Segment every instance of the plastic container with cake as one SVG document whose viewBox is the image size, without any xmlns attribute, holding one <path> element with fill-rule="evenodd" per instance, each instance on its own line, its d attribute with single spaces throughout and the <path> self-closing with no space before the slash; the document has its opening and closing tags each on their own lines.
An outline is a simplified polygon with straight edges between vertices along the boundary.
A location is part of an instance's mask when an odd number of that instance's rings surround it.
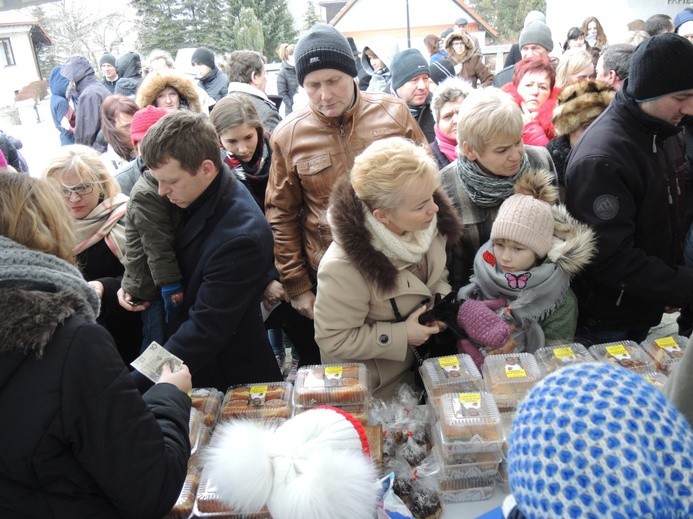
<svg viewBox="0 0 693 519">
<path fill-rule="evenodd" d="M 289 418 L 291 414 L 291 405 L 292 385 L 288 382 L 261 382 L 252 384 L 236 385 L 228 389 L 224 398 L 220 415 L 220 420 L 225 420 L 241 418 L 248 419 L 266 419 Z"/>
<path fill-rule="evenodd" d="M 440 502 L 445 503 L 454 503 L 478 501 L 488 500 L 492 497 L 496 478 L 492 477 L 481 477 L 457 479 L 437 479 Z"/>
<path fill-rule="evenodd" d="M 309 365 L 299 368 L 294 385 L 293 402 L 295 408 L 301 408 L 325 405 L 338 406 L 368 404 L 370 396 L 367 369 L 363 363 L 345 363 L 341 364 Z"/>
<path fill-rule="evenodd" d="M 670 374 L 672 369 L 682 358 L 688 343 L 688 338 L 678 335 L 673 335 L 667 337 L 643 341 L 640 345 L 649 355 L 654 360 L 657 370 L 665 374 Z"/>
<path fill-rule="evenodd" d="M 195 518 L 217 517 L 227 519 L 271 519 L 269 512 L 265 507 L 260 511 L 256 513 L 246 514 L 242 514 L 236 511 L 221 498 L 214 483 L 208 476 L 207 470 L 203 470 L 200 479 L 193 510 Z"/>
<path fill-rule="evenodd" d="M 498 472 L 499 465 L 502 460 L 502 456 L 500 450 L 485 452 L 461 453 L 454 456 L 444 456 L 439 443 L 440 437 L 434 436 L 431 449 L 433 453 L 435 461 L 440 468 L 438 476 L 440 480 L 469 478 L 474 477 L 495 477 Z M 444 488 L 443 484 L 440 488 Z"/>
<path fill-rule="evenodd" d="M 201 469 L 198 463 L 191 461 L 188 465 L 186 476 L 178 498 L 176 502 L 164 519 L 187 519 L 193 517 L 194 505 L 200 481 Z"/>
<path fill-rule="evenodd" d="M 432 442 L 437 443 L 444 459 L 449 463 L 456 463 L 461 459 L 469 459 L 462 455 L 478 452 L 488 452 L 499 451 L 502 443 L 502 431 L 498 409 L 493 398 L 488 392 L 454 393 L 443 394 L 436 405 L 437 424 L 432 428 Z"/>
<path fill-rule="evenodd" d="M 652 372 L 648 372 L 641 374 L 645 379 L 657 388 L 660 392 L 665 393 L 666 384 L 668 377 L 664 374 L 658 371 L 654 371 Z"/>
<path fill-rule="evenodd" d="M 370 403 L 368 402 L 358 404 L 349 404 L 339 405 L 335 404 L 331 407 L 336 407 L 348 413 L 359 422 L 363 425 L 368 425 L 369 421 Z M 317 406 L 295 406 L 293 409 L 293 416 L 300 414 Z"/>
<path fill-rule="evenodd" d="M 206 425 L 205 420 L 205 415 L 196 408 L 192 407 L 189 422 L 189 437 L 191 449 L 191 453 L 190 456 L 191 462 L 196 462 L 203 449 L 208 443 L 212 434 L 213 426 Z"/>
<path fill-rule="evenodd" d="M 192 404 L 192 408 L 197 409 L 203 416 L 203 421 L 206 426 L 213 427 L 216 423 L 221 405 L 224 395 L 223 393 L 214 388 L 193 388 L 190 395 Z"/>
<path fill-rule="evenodd" d="M 592 345 L 589 350 L 596 360 L 616 364 L 641 374 L 649 372 L 656 371 L 655 363 L 642 347 L 633 341 L 626 340 Z"/>
<path fill-rule="evenodd" d="M 538 349 L 534 354 L 537 362 L 544 374 L 550 373 L 567 365 L 582 362 L 593 362 L 594 359 L 583 345 L 579 343 L 572 343 L 561 345 L 549 346 Z"/>
<path fill-rule="evenodd" d="M 514 409 L 530 388 L 542 378 L 542 373 L 534 356 L 529 353 L 510 353 L 512 354 L 490 355 L 486 357 L 482 370 L 486 390 L 492 394 L 499 409 L 503 411 Z"/>
<path fill-rule="evenodd" d="M 419 370 L 429 400 L 433 400 L 445 393 L 478 391 L 484 388 L 481 374 L 470 356 L 465 354 L 431 358 L 424 361 Z"/>
</svg>

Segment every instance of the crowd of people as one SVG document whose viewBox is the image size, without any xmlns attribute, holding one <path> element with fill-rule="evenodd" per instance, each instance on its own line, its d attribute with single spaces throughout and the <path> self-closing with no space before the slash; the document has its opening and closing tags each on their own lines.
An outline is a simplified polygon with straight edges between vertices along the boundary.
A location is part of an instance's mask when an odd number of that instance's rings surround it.
<svg viewBox="0 0 693 519">
<path fill-rule="evenodd" d="M 368 44 L 360 54 L 353 43 L 332 26 L 318 23 L 280 50 L 279 97 L 266 95 L 266 57 L 252 50 L 234 50 L 222 60 L 203 46 L 191 55 L 196 79 L 176 70 L 169 53 L 102 55 L 98 73 L 84 56 L 72 56 L 50 73 L 51 108 L 61 147 L 42 172 L 24 175 L 0 145 L 0 300 L 7 323 L 0 327 L 0 401 L 14 418 L 0 433 L 0 510 L 6 515 L 163 516 L 175 501 L 186 473 L 191 386 L 227 390 L 231 385 L 291 380 L 300 365 L 354 362 L 366 363 L 374 397 L 390 399 L 402 383 L 417 384 L 416 370 L 426 357 L 465 352 L 481 367 L 487 354 L 533 351 L 547 344 L 642 341 L 665 313 L 679 312 L 679 333 L 688 336 L 693 326 L 693 261 L 693 186 L 691 126 L 693 115 L 693 10 L 686 8 L 674 19 L 657 15 L 642 24 L 647 36 L 637 46 L 609 41 L 597 17 L 569 30 L 560 57 L 553 56 L 554 40 L 543 13 L 531 11 L 503 69 L 492 73 L 463 17 L 443 34 L 426 36 L 429 59 L 418 50 Z M 588 376 L 589 368 L 546 379 L 521 407 L 511 449 L 511 517 L 541 517 L 547 507 L 527 495 L 529 426 L 537 422 L 535 400 L 566 377 Z M 184 362 L 181 371 L 165 370 L 156 384 L 129 365 L 154 340 Z M 686 376 L 672 376 L 671 398 L 685 418 L 661 397 L 655 402 L 684 426 L 693 402 Z M 461 303 L 452 320 L 424 317 L 435 303 L 453 293 Z M 628 375 L 595 369 L 595 384 L 640 387 Z M 693 514 L 689 497 L 667 505 Z M 693 362 L 693 346 L 687 349 L 681 370 Z M 292 349 L 291 368 L 286 366 L 286 345 Z M 466 335 L 461 338 L 450 329 L 459 325 Z M 566 497 L 561 507 L 581 499 Z"/>
</svg>

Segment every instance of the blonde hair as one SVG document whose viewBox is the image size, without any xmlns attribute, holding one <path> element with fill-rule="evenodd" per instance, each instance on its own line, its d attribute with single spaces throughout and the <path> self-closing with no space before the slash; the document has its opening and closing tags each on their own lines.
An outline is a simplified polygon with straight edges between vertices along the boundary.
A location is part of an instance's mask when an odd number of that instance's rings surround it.
<svg viewBox="0 0 693 519">
<path fill-rule="evenodd" d="M 73 220 L 69 215 L 66 205 L 55 188 L 45 181 L 16 173 L 5 173 L 0 176 L 0 234 L 26 247 L 56 256 L 75 265 L 75 257 L 73 251 L 75 239 L 71 225 Z"/>
<path fill-rule="evenodd" d="M 458 155 L 463 156 L 462 144 L 466 142 L 476 153 L 484 153 L 489 144 L 502 140 L 518 140 L 522 138 L 523 123 L 521 110 L 519 106 L 510 95 L 496 88 L 489 87 L 487 88 L 473 90 L 460 105 L 457 129 Z"/>
<path fill-rule="evenodd" d="M 350 175 L 350 182 L 357 196 L 372 210 L 378 209 L 392 211 L 401 205 L 405 189 L 418 181 L 434 191 L 440 184 L 438 167 L 425 149 L 402 137 L 390 137 L 373 142 L 361 154 L 356 157 Z"/>
<path fill-rule="evenodd" d="M 560 57 L 556 70 L 556 77 L 555 86 L 562 88 L 568 86 L 570 76 L 580 71 L 593 64 L 592 56 L 585 50 L 581 48 L 573 48 L 568 50 Z"/>
<path fill-rule="evenodd" d="M 283 43 L 279 45 L 277 52 L 278 56 L 282 62 L 286 62 L 290 56 L 294 55 L 295 48 L 295 44 Z"/>
<path fill-rule="evenodd" d="M 43 173 L 43 177 L 59 185 L 63 184 L 63 177 L 69 173 L 75 173 L 82 181 L 94 184 L 99 190 L 102 199 L 109 199 L 121 192 L 120 187 L 95 150 L 83 145 L 76 144 L 62 147 L 57 155 L 50 160 Z"/>
</svg>

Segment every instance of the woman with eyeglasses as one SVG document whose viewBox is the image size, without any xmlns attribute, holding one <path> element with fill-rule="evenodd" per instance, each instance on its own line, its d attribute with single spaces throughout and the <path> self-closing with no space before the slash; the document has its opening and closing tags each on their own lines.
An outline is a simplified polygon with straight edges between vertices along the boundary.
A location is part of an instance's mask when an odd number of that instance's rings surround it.
<svg viewBox="0 0 693 519">
<path fill-rule="evenodd" d="M 120 187 L 94 150 L 82 145 L 72 145 L 61 148 L 60 152 L 50 160 L 42 175 L 58 189 L 73 220 L 73 227 L 76 238 L 74 249 L 78 265 L 86 279 L 101 299 L 101 310 L 97 321 L 111 333 L 126 364 L 130 363 L 139 353 L 141 340 L 142 326 L 140 315 L 123 310 L 118 304 L 117 295 L 124 269 L 122 259 L 125 252 L 125 224 L 124 220 L 128 198 L 120 192 Z"/>
<path fill-rule="evenodd" d="M 473 88 L 490 86 L 493 82 L 494 76 L 493 72 L 483 63 L 481 55 L 475 52 L 475 45 L 471 38 L 465 33 L 452 31 L 445 39 L 444 47 L 449 57 L 448 59 L 453 62 L 457 76 L 470 82 Z"/>
</svg>

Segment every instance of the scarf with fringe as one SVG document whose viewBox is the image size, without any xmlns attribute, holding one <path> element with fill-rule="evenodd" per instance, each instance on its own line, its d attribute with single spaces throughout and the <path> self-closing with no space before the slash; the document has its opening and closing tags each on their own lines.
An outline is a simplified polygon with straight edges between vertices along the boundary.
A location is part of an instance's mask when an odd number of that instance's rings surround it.
<svg viewBox="0 0 693 519">
<path fill-rule="evenodd" d="M 74 249 L 75 254 L 78 254 L 102 240 L 104 240 L 111 251 L 122 262 L 125 250 L 125 226 L 123 218 L 126 212 L 126 208 L 129 198 L 120 192 L 113 197 L 102 202 L 93 209 L 89 215 L 82 219 L 75 221 L 75 233 L 78 245 Z"/>
<path fill-rule="evenodd" d="M 457 161 L 457 169 L 463 188 L 474 204 L 480 207 L 494 207 L 499 205 L 505 200 L 514 194 L 514 184 L 530 166 L 529 159 L 525 152 L 518 173 L 511 177 L 503 177 L 490 174 L 483 171 L 477 163 L 462 156 Z"/>
</svg>

